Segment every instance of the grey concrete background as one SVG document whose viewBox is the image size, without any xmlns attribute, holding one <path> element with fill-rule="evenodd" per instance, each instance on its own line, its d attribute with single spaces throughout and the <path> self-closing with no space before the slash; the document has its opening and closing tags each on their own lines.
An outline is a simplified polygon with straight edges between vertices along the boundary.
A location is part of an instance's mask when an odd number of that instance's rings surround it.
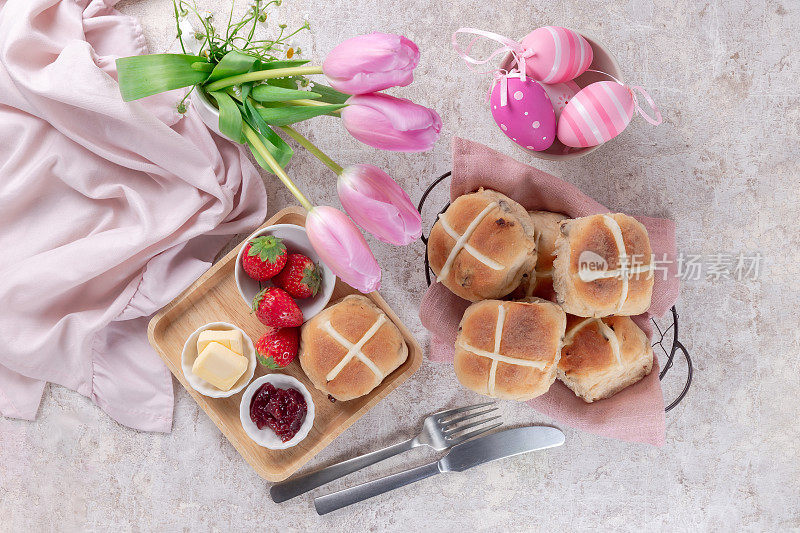
<svg viewBox="0 0 800 533">
<path fill-rule="evenodd" d="M 565 428 L 568 444 L 558 449 L 424 482 L 327 517 L 317 517 L 308 496 L 277 506 L 268 499 L 267 488 L 178 384 L 172 434 L 145 434 L 119 426 L 81 395 L 51 386 L 35 423 L 0 420 L 0 531 L 41 530 L 419 531 L 586 530 L 800 530 L 800 484 L 798 322 L 800 263 L 798 139 L 800 116 L 798 101 L 800 5 L 790 0 L 674 1 L 481 1 L 285 0 L 274 19 L 298 24 L 307 15 L 313 31 L 299 40 L 307 54 L 318 60 L 341 39 L 377 29 L 405 34 L 419 44 L 423 54 L 414 85 L 396 92 L 437 109 L 445 121 L 441 142 L 429 153 L 410 155 L 379 152 L 350 139 L 333 119 L 321 118 L 300 128 L 340 162 L 370 162 L 389 170 L 416 199 L 430 180 L 450 167 L 449 141 L 456 135 L 482 142 L 569 180 L 612 208 L 633 213 L 671 217 L 677 221 L 679 250 L 693 254 L 762 253 L 765 267 L 758 280 L 687 280 L 681 291 L 682 337 L 694 356 L 697 380 L 685 402 L 667 416 L 667 444 L 662 448 L 616 442 Z M 616 54 L 626 78 L 647 87 L 663 111 L 665 124 L 654 129 L 638 118 L 618 139 L 583 159 L 559 164 L 542 162 L 516 149 L 495 127 L 482 98 L 488 82 L 468 72 L 449 47 L 449 35 L 459 26 L 475 26 L 518 37 L 544 24 L 561 24 L 593 35 Z M 459 387 L 449 366 L 425 363 L 417 374 L 321 453 L 309 466 L 318 466 L 407 437 L 425 413 L 478 399 Z M 384 269 L 383 294 L 425 346 L 428 340 L 416 312 L 424 287 L 421 245 L 400 249 L 369 240 Z M 152 51 L 168 51 L 175 41 L 170 1 L 126 0 L 120 10 L 141 19 Z M 289 170 L 318 203 L 337 205 L 333 175 L 309 156 L 299 152 Z M 435 453 L 419 450 L 331 486 L 339 488 L 432 459 Z M 512 425 L 549 421 L 527 406 L 502 403 L 503 418 Z M 270 215 L 291 202 L 291 197 L 267 176 Z M 227 0 L 203 0 L 200 7 L 220 12 L 227 10 Z M 446 194 L 443 189 L 432 200 L 440 206 Z M 667 384 L 666 395 L 675 394 L 677 384 Z"/>
</svg>

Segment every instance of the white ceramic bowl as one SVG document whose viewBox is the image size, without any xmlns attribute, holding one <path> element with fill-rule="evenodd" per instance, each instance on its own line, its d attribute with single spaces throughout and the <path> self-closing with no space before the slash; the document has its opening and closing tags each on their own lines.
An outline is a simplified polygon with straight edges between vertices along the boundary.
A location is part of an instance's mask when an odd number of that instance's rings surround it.
<svg viewBox="0 0 800 533">
<path fill-rule="evenodd" d="M 259 445 L 266 448 L 276 450 L 291 448 L 303 440 L 309 433 L 315 419 L 315 408 L 312 397 L 306 387 L 299 381 L 293 377 L 277 373 L 272 373 L 260 377 L 253 381 L 243 394 L 240 406 L 240 420 L 245 431 L 252 440 Z M 255 393 L 261 385 L 268 382 L 277 388 L 293 388 L 301 392 L 307 404 L 307 411 L 305 419 L 295 436 L 288 441 L 282 442 L 275 432 L 268 427 L 260 430 L 250 418 L 250 404 Z"/>
<path fill-rule="evenodd" d="M 301 253 L 305 255 L 322 269 L 322 279 L 320 287 L 316 296 L 304 299 L 294 299 L 303 313 L 304 320 L 308 320 L 324 309 L 332 296 L 336 280 L 334 273 L 320 259 L 312 247 L 305 230 L 302 226 L 291 224 L 277 224 L 259 230 L 247 237 L 246 241 L 261 235 L 271 235 L 281 238 L 286 246 L 289 253 Z M 245 246 L 241 246 L 236 259 L 235 277 L 239 293 L 246 304 L 250 307 L 255 296 L 261 289 L 272 285 L 271 281 L 258 282 L 247 275 L 242 267 L 242 256 Z"/>
<path fill-rule="evenodd" d="M 624 81 L 619 64 L 610 51 L 597 41 L 584 33 L 578 32 L 585 38 L 592 48 L 593 54 L 593 60 L 589 69 L 606 73 L 620 81 Z M 515 143 L 511 143 L 522 150 L 541 159 L 559 161 L 571 160 L 588 154 L 607 143 L 591 147 L 581 148 L 574 148 L 565 146 L 557 138 L 552 146 L 542 151 L 529 150 Z M 597 81 L 611 80 L 612 78 L 596 72 L 587 71 L 573 80 L 579 87 L 583 88 Z M 508 54 L 501 64 L 500 68 L 511 70 L 513 60 L 512 55 Z"/>
<path fill-rule="evenodd" d="M 253 377 L 257 365 L 256 352 L 252 341 L 245 332 L 233 324 L 222 322 L 214 322 L 205 325 L 194 331 L 187 339 L 184 345 L 181 358 L 181 364 L 184 376 L 194 389 L 205 396 L 216 398 L 223 398 L 232 396 L 244 389 Z M 236 330 L 241 333 L 243 344 L 243 356 L 248 359 L 248 368 L 231 389 L 227 391 L 223 391 L 204 380 L 193 374 L 192 367 L 199 354 L 197 350 L 197 342 L 199 334 L 206 330 Z"/>
</svg>

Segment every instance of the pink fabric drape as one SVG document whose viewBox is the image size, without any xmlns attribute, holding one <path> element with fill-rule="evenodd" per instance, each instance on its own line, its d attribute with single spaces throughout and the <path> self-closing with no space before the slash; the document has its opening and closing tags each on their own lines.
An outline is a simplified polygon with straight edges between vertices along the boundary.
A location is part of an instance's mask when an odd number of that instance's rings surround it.
<svg viewBox="0 0 800 533">
<path fill-rule="evenodd" d="M 570 184 L 538 169 L 521 163 L 478 143 L 456 138 L 453 145 L 453 170 L 450 193 L 452 199 L 482 187 L 494 189 L 517 201 L 529 210 L 544 210 L 562 213 L 574 218 L 610 211 Z M 561 423 L 597 434 L 623 440 L 663 445 L 665 436 L 664 403 L 658 375 L 658 364 L 646 378 L 608 399 L 587 405 L 558 380 L 547 393 L 528 402 L 535 409 Z M 650 316 L 663 316 L 677 300 L 679 285 L 677 274 L 674 224 L 671 220 L 637 216 L 648 230 L 655 259 L 666 267 L 666 272 L 656 272 L 652 303 L 649 313 L 633 319 L 651 337 Z M 420 316 L 422 323 L 432 334 L 429 358 L 434 361 L 452 362 L 458 325 L 469 302 L 456 296 L 439 283 L 434 283 L 427 291 L 421 303 Z"/>
<path fill-rule="evenodd" d="M 170 431 L 173 399 L 171 375 L 146 340 L 147 319 L 201 275 L 231 236 L 257 227 L 266 214 L 266 196 L 261 178 L 241 148 L 211 134 L 192 110 L 182 119 L 175 106 L 180 96 L 175 92 L 125 104 L 121 99 L 115 73 L 115 58 L 146 53 L 143 35 L 137 22 L 113 10 L 114 0 L 0 0 L 0 340 L 0 415 L 33 420 L 46 382 L 60 384 L 88 396 L 118 422 L 141 430 Z"/>
</svg>

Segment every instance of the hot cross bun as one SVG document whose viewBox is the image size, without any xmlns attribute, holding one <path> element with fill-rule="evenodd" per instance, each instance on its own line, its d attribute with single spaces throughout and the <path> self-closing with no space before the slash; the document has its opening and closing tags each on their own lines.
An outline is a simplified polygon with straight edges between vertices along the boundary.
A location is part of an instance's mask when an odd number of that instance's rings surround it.
<svg viewBox="0 0 800 533">
<path fill-rule="evenodd" d="M 558 365 L 558 378 L 578 396 L 588 403 L 611 396 L 637 382 L 650 373 L 653 363 L 653 350 L 644 332 L 628 316 L 614 316 L 602 318 L 582 318 L 569 315 L 565 339 Z"/>
<path fill-rule="evenodd" d="M 506 296 L 519 286 L 521 278 L 534 267 L 537 258 L 533 225 L 528 214 L 520 204 L 500 193 L 486 189 L 481 189 L 477 192 L 458 197 L 439 218 L 432 228 L 428 243 L 429 263 L 438 280 L 458 296 L 473 302 Z"/>
<path fill-rule="evenodd" d="M 457 378 L 463 385 L 480 394 L 501 399 L 527 400 L 547 392 L 555 380 L 566 323 L 566 315 L 557 304 L 539 299 L 531 299 L 525 302 L 516 302 L 488 300 L 472 304 L 465 312 L 460 325 L 455 347 L 454 367 Z"/>
<path fill-rule="evenodd" d="M 359 295 L 350 295 L 310 319 L 302 326 L 299 356 L 301 367 L 316 388 L 338 400 L 346 401 L 366 395 L 381 383 L 385 377 L 405 362 L 408 356 L 408 348 L 400 331 L 381 309 L 366 297 Z"/>
<path fill-rule="evenodd" d="M 652 251 L 647 230 L 640 222 L 629 216 L 617 213 L 594 215 L 561 222 L 559 235 L 556 241 L 556 257 L 554 261 L 553 282 L 558 301 L 567 313 L 584 317 L 600 317 L 612 315 L 637 315 L 645 312 L 650 306 L 654 280 Z"/>
</svg>

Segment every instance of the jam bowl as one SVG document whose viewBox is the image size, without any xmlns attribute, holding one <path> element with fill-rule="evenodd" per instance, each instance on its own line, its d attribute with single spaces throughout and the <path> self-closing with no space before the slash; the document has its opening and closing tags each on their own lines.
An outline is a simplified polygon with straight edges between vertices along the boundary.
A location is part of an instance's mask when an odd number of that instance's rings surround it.
<svg viewBox="0 0 800 533">
<path fill-rule="evenodd" d="M 268 449 L 277 450 L 291 448 L 303 440 L 309 433 L 313 425 L 315 414 L 315 407 L 309 390 L 296 378 L 284 374 L 272 373 L 260 377 L 253 381 L 245 391 L 242 396 L 240 407 L 240 421 L 247 435 L 257 444 Z M 263 400 L 270 392 L 279 394 L 281 397 L 275 398 L 283 410 L 281 419 L 278 420 L 279 430 L 284 430 L 288 427 L 289 434 L 294 433 L 289 440 L 284 441 L 273 428 L 265 424 L 260 430 L 253 418 L 253 414 L 262 415 L 268 410 L 263 404 Z M 302 409 L 302 402 L 297 402 L 302 399 L 305 404 L 305 416 L 297 417 L 298 407 Z M 259 402 L 253 410 L 254 398 Z M 299 422 L 298 428 L 294 422 Z"/>
<path fill-rule="evenodd" d="M 250 337 L 240 328 L 232 324 L 224 322 L 212 322 L 197 329 L 188 337 L 184 345 L 181 356 L 181 365 L 184 376 L 189 385 L 196 391 L 205 396 L 215 398 L 224 398 L 232 396 L 242 391 L 253 377 L 257 366 L 256 350 Z M 247 369 L 230 390 L 224 391 L 215 387 L 200 377 L 195 375 L 192 370 L 194 363 L 198 356 L 197 345 L 199 334 L 206 330 L 236 330 L 241 333 L 242 339 L 243 356 L 248 360 Z"/>
</svg>

